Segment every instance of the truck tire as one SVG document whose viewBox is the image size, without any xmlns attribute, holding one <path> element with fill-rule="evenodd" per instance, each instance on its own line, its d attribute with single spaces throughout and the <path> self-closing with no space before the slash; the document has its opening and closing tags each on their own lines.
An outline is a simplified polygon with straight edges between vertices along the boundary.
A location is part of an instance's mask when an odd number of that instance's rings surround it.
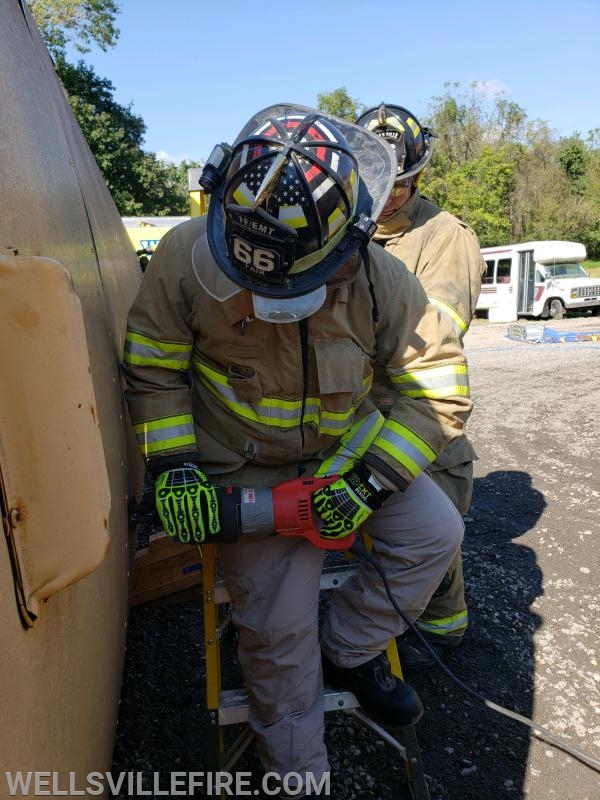
<svg viewBox="0 0 600 800">
<path fill-rule="evenodd" d="M 549 317 L 554 320 L 561 320 L 564 316 L 565 310 L 563 305 L 560 299 L 555 298 L 548 301 L 548 307 Z"/>
</svg>

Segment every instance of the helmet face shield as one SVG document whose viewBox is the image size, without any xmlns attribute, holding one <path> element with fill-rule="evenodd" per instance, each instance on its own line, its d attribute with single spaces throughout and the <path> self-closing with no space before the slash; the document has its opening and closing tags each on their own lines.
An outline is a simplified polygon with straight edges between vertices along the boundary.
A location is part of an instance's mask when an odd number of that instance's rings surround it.
<svg viewBox="0 0 600 800">
<path fill-rule="evenodd" d="M 253 293 L 252 298 L 255 317 L 264 321 L 274 323 L 284 323 L 297 322 L 314 314 L 324 303 L 326 296 L 326 287 L 324 285 L 311 292 L 292 298 L 274 298 L 266 297 Z"/>
<path fill-rule="evenodd" d="M 395 167 L 393 151 L 377 137 L 355 126 L 308 108 L 289 105 L 277 105 L 260 112 L 251 119 L 234 142 L 232 157 L 224 179 L 212 195 L 209 211 L 207 234 L 211 253 L 220 268 L 232 281 L 257 295 L 273 298 L 295 298 L 315 292 L 354 254 L 373 224 L 368 218 L 378 214 L 377 206 L 383 206 L 394 179 Z M 305 307 L 314 305 L 316 295 Z M 275 321 L 276 310 L 269 321 Z"/>
<path fill-rule="evenodd" d="M 433 133 L 427 128 L 422 127 L 416 117 L 406 108 L 395 105 L 382 104 L 366 111 L 357 119 L 356 124 L 376 134 L 388 142 L 395 151 L 398 166 L 396 179 L 405 179 L 412 178 L 422 170 L 431 158 L 433 145 Z"/>
</svg>

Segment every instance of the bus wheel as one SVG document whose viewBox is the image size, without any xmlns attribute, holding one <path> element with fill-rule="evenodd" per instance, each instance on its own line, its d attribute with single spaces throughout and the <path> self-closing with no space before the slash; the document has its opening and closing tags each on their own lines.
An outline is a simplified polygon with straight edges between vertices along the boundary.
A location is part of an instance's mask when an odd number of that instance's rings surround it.
<svg viewBox="0 0 600 800">
<path fill-rule="evenodd" d="M 551 319 L 558 320 L 562 319 L 564 315 L 564 308 L 560 300 L 555 298 L 550 300 L 548 306 L 549 316 Z"/>
</svg>

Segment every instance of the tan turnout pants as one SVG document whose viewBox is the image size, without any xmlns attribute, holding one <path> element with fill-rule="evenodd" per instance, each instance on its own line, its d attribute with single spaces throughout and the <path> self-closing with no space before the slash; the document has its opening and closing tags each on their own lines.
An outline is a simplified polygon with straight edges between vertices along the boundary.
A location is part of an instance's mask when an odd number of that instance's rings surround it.
<svg viewBox="0 0 600 800">
<path fill-rule="evenodd" d="M 390 639 L 406 630 L 406 625 L 391 606 L 379 575 L 371 565 L 362 562 L 357 573 L 333 593 L 319 644 L 317 614 L 323 553 L 302 539 L 270 535 L 243 539 L 234 544 L 219 546 L 219 558 L 232 603 L 232 618 L 239 631 L 239 656 L 250 701 L 250 724 L 256 735 L 259 753 L 265 770 L 281 775 L 312 772 L 318 782 L 329 767 L 323 737 L 324 728 L 322 694 L 321 650 L 340 667 L 359 666 L 385 649 Z M 412 621 L 419 617 L 459 549 L 465 527 L 455 507 L 429 476 L 423 472 L 404 493 L 395 493 L 364 525 L 374 541 L 373 553 L 386 571 L 395 600 Z"/>
<path fill-rule="evenodd" d="M 451 636 L 463 636 L 468 623 L 468 616 L 465 595 L 462 554 L 459 550 L 442 581 L 441 585 L 437 588 L 417 624 L 423 630 Z M 470 461 L 443 469 L 432 469 L 431 476 L 452 501 L 461 515 L 465 515 L 470 508 L 473 489 L 473 462 Z"/>
</svg>

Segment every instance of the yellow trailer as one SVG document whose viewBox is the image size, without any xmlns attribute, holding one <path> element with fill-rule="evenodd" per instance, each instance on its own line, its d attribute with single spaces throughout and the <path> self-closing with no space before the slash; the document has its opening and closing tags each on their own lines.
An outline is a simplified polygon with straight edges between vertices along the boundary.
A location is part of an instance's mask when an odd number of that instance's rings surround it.
<svg viewBox="0 0 600 800">
<path fill-rule="evenodd" d="M 122 217 L 126 232 L 137 254 L 140 255 L 143 253 L 150 255 L 153 253 L 159 241 L 169 229 L 182 222 L 191 218 L 187 216 L 161 217 L 144 216 L 146 217 Z"/>
</svg>

